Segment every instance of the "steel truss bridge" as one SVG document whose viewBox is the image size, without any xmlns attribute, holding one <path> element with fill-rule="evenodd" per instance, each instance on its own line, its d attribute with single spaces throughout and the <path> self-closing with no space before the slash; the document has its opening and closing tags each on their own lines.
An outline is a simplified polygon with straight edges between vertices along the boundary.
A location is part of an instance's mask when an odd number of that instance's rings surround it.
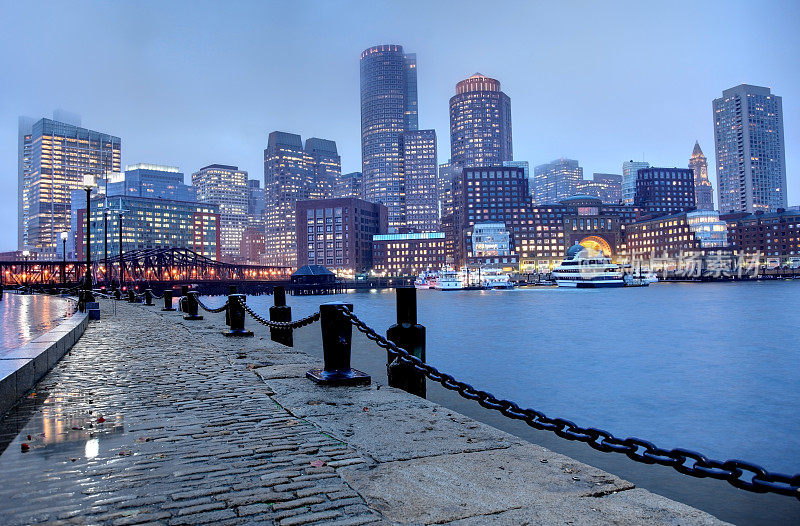
<svg viewBox="0 0 800 526">
<path fill-rule="evenodd" d="M 121 257 L 110 257 L 107 262 L 103 258 L 92 262 L 93 282 L 98 285 L 116 283 L 157 283 L 165 285 L 184 283 L 281 282 L 290 280 L 291 268 L 279 266 L 243 265 L 220 262 L 198 254 L 192 250 L 177 248 L 132 250 Z M 5 286 L 46 286 L 73 285 L 83 280 L 86 270 L 85 261 L 31 260 L 0 261 L 0 283 Z"/>
</svg>

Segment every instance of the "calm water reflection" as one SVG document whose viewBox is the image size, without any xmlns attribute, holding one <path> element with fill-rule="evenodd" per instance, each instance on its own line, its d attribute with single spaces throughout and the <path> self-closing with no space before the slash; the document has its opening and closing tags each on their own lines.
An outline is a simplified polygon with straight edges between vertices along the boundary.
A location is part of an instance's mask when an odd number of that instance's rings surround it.
<svg viewBox="0 0 800 526">
<path fill-rule="evenodd" d="M 24 295 L 10 294 L 6 292 L 0 302 L 0 355 L 7 349 L 15 348 L 35 338 L 58 324 L 59 320 L 70 314 L 72 310 L 72 302 L 64 298 L 40 295 Z"/>
<path fill-rule="evenodd" d="M 800 351 L 796 344 L 800 281 L 734 284 L 659 284 L 646 288 L 592 290 L 524 289 L 509 291 L 418 291 L 419 319 L 428 329 L 427 361 L 475 386 L 585 426 L 601 427 L 617 435 L 642 437 L 666 448 L 679 447 L 695 449 L 715 458 L 742 458 L 778 472 L 800 473 L 800 409 L 794 398 L 800 387 Z M 800 504 L 795 499 L 749 494 L 715 481 L 697 481 L 659 467 L 639 467 L 621 455 L 605 455 L 504 419 L 429 384 L 429 398 L 519 435 L 611 471 L 658 492 L 701 507 L 729 520 L 746 523 L 800 518 Z M 315 311 L 321 302 L 339 300 L 352 302 L 358 315 L 381 332 L 394 322 L 394 295 L 390 290 L 337 296 L 289 298 L 294 320 Z M 381 382 L 386 354 L 359 336 L 354 343 L 354 366 L 368 371 Z M 304 350 L 319 352 L 318 324 L 297 333 L 295 341 Z M 247 299 L 265 313 L 272 297 L 262 296 Z M 764 516 L 758 507 L 767 503 L 773 516 Z"/>
</svg>

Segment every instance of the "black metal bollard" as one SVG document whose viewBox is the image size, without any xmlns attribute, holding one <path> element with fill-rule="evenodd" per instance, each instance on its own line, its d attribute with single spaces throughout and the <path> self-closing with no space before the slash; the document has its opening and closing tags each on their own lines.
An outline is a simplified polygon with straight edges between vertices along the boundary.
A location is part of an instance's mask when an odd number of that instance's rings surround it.
<svg viewBox="0 0 800 526">
<path fill-rule="evenodd" d="M 396 289 L 397 323 L 387 330 L 387 338 L 394 343 L 419 359 L 425 362 L 425 346 L 426 332 L 425 327 L 417 323 L 416 287 L 400 287 Z M 426 394 L 426 378 L 424 374 L 408 364 L 403 363 L 393 358 L 391 354 L 387 353 L 387 373 L 389 386 L 398 388 L 424 398 Z"/>
<path fill-rule="evenodd" d="M 3 299 L 4 292 L 3 291 L 3 286 L 4 285 L 0 284 L 0 301 L 4 300 Z"/>
<path fill-rule="evenodd" d="M 252 337 L 254 332 L 245 330 L 244 326 L 245 322 L 245 309 L 242 302 L 246 301 L 246 295 L 233 293 L 228 296 L 228 305 L 226 311 L 229 315 L 230 323 L 230 330 L 222 332 L 224 335 L 230 337 Z"/>
<path fill-rule="evenodd" d="M 145 305 L 149 306 L 153 306 L 153 294 L 152 290 L 148 288 L 148 289 L 145 290 Z"/>
<path fill-rule="evenodd" d="M 119 289 L 115 289 L 117 290 L 114 290 L 114 296 L 115 300 L 120 300 L 121 298 L 121 292 Z"/>
<path fill-rule="evenodd" d="M 129 288 L 128 291 L 128 300 L 126 300 L 130 303 L 135 303 L 136 301 L 135 291 L 131 288 Z"/>
<path fill-rule="evenodd" d="M 237 286 L 235 285 L 229 285 L 229 290 L 228 295 L 229 297 L 234 294 L 237 294 Z M 231 325 L 230 314 L 230 310 L 226 307 L 225 313 L 226 319 L 225 323 L 229 326 Z"/>
<path fill-rule="evenodd" d="M 186 312 L 186 305 L 189 287 L 184 284 L 181 288 L 181 296 L 178 303 L 179 311 Z"/>
<path fill-rule="evenodd" d="M 291 307 L 286 305 L 286 299 L 285 288 L 282 286 L 275 286 L 273 290 L 274 304 L 269 310 L 270 321 L 287 322 L 291 322 Z M 293 347 L 293 330 L 290 328 L 286 329 L 276 328 L 270 328 L 270 334 L 271 340 L 280 343 L 289 347 Z"/>
<path fill-rule="evenodd" d="M 200 293 L 196 291 L 192 291 L 187 294 L 186 299 L 185 305 L 187 314 L 184 317 L 185 320 L 202 320 L 203 316 L 198 314 L 198 307 L 199 307 L 197 298 Z"/>
<path fill-rule="evenodd" d="M 172 307 L 173 302 L 173 290 L 166 290 L 163 292 L 164 306 L 163 311 L 173 311 L 176 309 Z"/>
<path fill-rule="evenodd" d="M 352 325 L 342 312 L 340 308 L 345 307 L 352 311 L 352 305 L 341 302 L 332 302 L 320 305 L 320 318 L 324 358 L 324 369 L 311 369 L 306 373 L 306 377 L 319 384 L 332 386 L 349 385 L 370 385 L 371 379 L 369 375 L 350 367 L 351 353 Z"/>
</svg>

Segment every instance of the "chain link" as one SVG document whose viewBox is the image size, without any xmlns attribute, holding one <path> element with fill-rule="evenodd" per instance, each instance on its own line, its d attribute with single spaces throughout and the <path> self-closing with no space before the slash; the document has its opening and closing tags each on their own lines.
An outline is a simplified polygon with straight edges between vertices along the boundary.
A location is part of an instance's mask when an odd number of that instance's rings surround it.
<svg viewBox="0 0 800 526">
<path fill-rule="evenodd" d="M 792 476 L 769 472 L 760 466 L 739 460 L 721 461 L 710 459 L 699 453 L 679 448 L 668 450 L 660 448 L 648 441 L 632 437 L 623 439 L 615 437 L 609 432 L 595 428 L 584 428 L 568 420 L 548 417 L 541 412 L 530 408 L 522 409 L 515 402 L 499 398 L 485 391 L 478 390 L 466 383 L 462 382 L 426 363 L 382 336 L 368 326 L 345 307 L 341 307 L 342 313 L 358 331 L 387 351 L 396 359 L 413 367 L 449 390 L 457 391 L 462 397 L 476 401 L 483 407 L 495 410 L 512 419 L 521 420 L 535 429 L 554 432 L 559 437 L 574 441 L 580 441 L 601 452 L 612 452 L 624 454 L 634 461 L 671 467 L 681 473 L 700 478 L 707 477 L 726 481 L 737 488 L 760 493 L 768 492 L 800 498 L 800 474 Z"/>
<path fill-rule="evenodd" d="M 198 297 L 196 300 L 199 306 L 204 310 L 210 313 L 218 313 L 222 312 L 226 310 L 228 306 L 228 300 L 221 306 L 217 308 L 212 308 L 205 305 Z"/>
<path fill-rule="evenodd" d="M 239 297 L 238 300 L 248 314 L 255 320 L 263 325 L 277 329 L 297 329 L 313 323 L 319 320 L 320 316 L 319 311 L 304 318 L 290 322 L 281 322 L 269 320 L 259 315 Z"/>
</svg>

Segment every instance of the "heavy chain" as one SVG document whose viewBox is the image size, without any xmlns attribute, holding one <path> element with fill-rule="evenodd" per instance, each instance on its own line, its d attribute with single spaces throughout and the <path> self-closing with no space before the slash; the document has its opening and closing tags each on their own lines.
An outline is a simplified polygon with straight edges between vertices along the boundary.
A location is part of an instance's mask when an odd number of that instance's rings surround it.
<svg viewBox="0 0 800 526">
<path fill-rule="evenodd" d="M 226 310 L 228 306 L 228 300 L 221 306 L 217 308 L 212 308 L 205 305 L 198 297 L 196 300 L 199 306 L 204 310 L 210 313 L 218 313 L 222 312 Z"/>
<path fill-rule="evenodd" d="M 248 314 L 260 323 L 271 328 L 280 329 L 295 329 L 300 328 L 318 321 L 320 317 L 320 313 L 318 312 L 304 318 L 290 322 L 281 322 L 268 320 L 258 314 L 239 297 L 238 300 Z"/>
<path fill-rule="evenodd" d="M 737 488 L 759 493 L 775 493 L 800 498 L 800 473 L 793 476 L 769 472 L 757 465 L 739 460 L 717 461 L 694 451 L 678 448 L 668 450 L 660 448 L 648 441 L 632 437 L 623 439 L 615 437 L 607 431 L 595 428 L 585 428 L 565 419 L 548 417 L 540 411 L 529 408 L 524 409 L 512 401 L 499 398 L 488 392 L 479 390 L 424 362 L 374 331 L 345 307 L 341 307 L 342 314 L 363 334 L 398 360 L 412 366 L 447 389 L 456 391 L 464 398 L 476 401 L 483 407 L 497 411 L 510 418 L 523 421 L 535 429 L 554 432 L 558 437 L 582 442 L 599 451 L 621 453 L 638 462 L 669 466 L 681 473 L 700 478 L 708 477 L 726 481 Z"/>
</svg>

